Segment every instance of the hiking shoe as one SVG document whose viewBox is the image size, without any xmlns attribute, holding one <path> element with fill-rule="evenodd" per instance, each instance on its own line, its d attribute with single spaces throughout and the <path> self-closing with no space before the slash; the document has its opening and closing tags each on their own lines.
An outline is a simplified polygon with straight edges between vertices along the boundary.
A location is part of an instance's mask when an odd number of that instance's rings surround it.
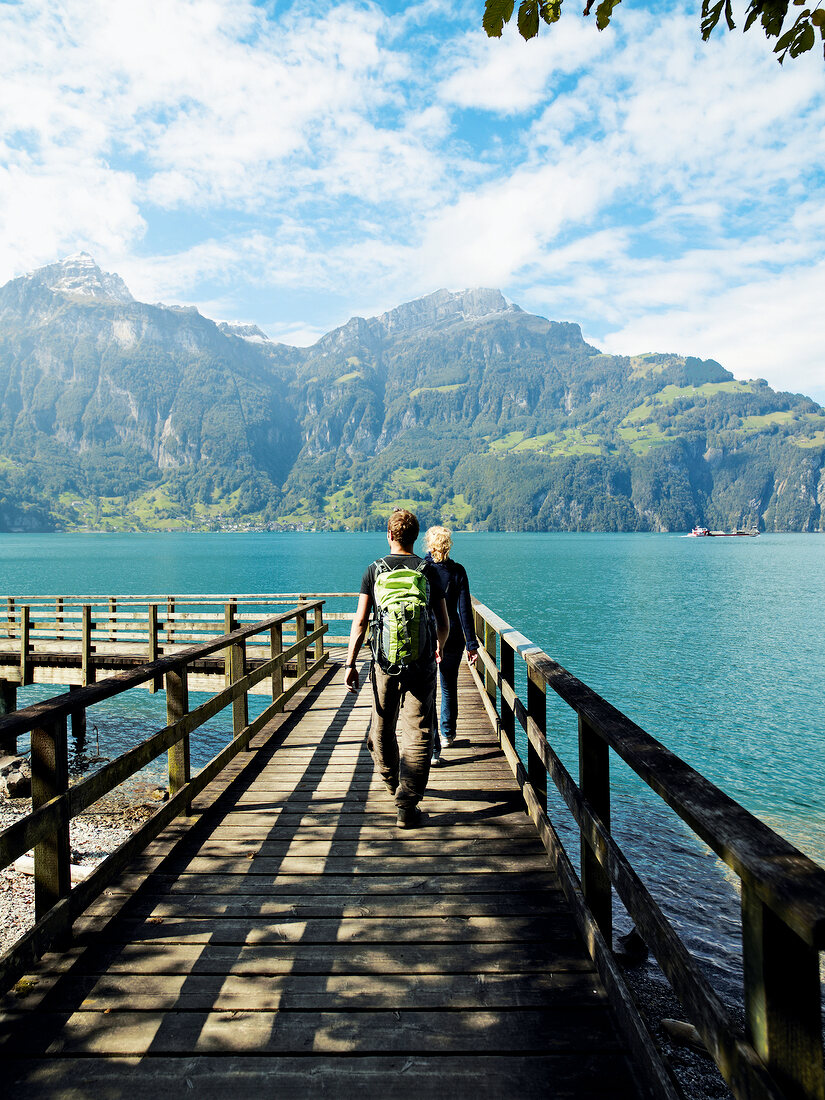
<svg viewBox="0 0 825 1100">
<path fill-rule="evenodd" d="M 452 746 L 455 740 L 455 734 L 447 737 L 441 735 L 441 744 L 443 748 L 446 748 Z"/>
<path fill-rule="evenodd" d="M 440 755 L 433 755 L 431 759 L 431 767 L 437 767 L 442 765 L 442 760 Z"/>
<path fill-rule="evenodd" d="M 416 805 L 408 806 L 398 807 L 397 813 L 396 826 L 403 828 L 414 828 L 421 824 L 423 814 Z"/>
</svg>

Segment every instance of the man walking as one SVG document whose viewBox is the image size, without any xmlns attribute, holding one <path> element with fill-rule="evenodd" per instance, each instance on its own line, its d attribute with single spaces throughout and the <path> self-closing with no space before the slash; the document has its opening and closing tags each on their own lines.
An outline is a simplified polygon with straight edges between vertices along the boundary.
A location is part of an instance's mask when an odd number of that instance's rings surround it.
<svg viewBox="0 0 825 1100">
<path fill-rule="evenodd" d="M 422 820 L 418 804 L 424 794 L 429 775 L 432 746 L 436 669 L 435 645 L 422 645 L 423 652 L 417 659 L 386 670 L 374 658 L 370 673 L 373 696 L 373 706 L 368 745 L 376 766 L 388 791 L 395 796 L 398 826 L 413 828 Z M 387 535 L 390 554 L 370 564 L 363 576 L 357 610 L 352 625 L 345 668 L 345 684 L 352 693 L 359 689 L 359 677 L 355 662 L 367 632 L 371 614 L 376 607 L 376 579 L 392 571 L 406 570 L 418 572 L 426 579 L 426 629 L 431 630 L 430 620 L 434 619 L 439 654 L 449 635 L 449 619 L 441 583 L 437 571 L 412 551 L 420 529 L 417 518 L 406 510 L 397 509 L 389 517 Z"/>
</svg>

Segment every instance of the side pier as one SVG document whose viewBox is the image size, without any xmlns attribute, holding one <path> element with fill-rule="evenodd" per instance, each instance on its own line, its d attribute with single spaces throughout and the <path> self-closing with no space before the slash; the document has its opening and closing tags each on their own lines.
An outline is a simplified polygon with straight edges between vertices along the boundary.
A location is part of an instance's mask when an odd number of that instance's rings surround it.
<svg viewBox="0 0 825 1100">
<path fill-rule="evenodd" d="M 422 828 L 410 833 L 394 827 L 394 807 L 374 773 L 366 747 L 370 694 L 349 695 L 342 684 L 341 648 L 331 647 L 324 602 L 314 595 L 248 625 L 0 719 L 0 737 L 32 732 L 33 812 L 0 835 L 0 866 L 34 848 L 37 923 L 0 962 L 4 988 L 1 1047 L 15 1096 L 157 1096 L 167 1092 L 258 1096 L 270 1089 L 289 1095 L 492 1096 L 680 1096 L 680 1089 L 647 1032 L 612 953 L 612 913 L 620 898 L 736 1096 L 823 1100 L 819 954 L 825 942 L 825 873 L 482 605 L 475 606 L 482 672 L 462 672 L 459 741 L 444 768 L 432 771 Z M 741 878 L 747 1030 L 738 1030 L 610 832 L 610 758 L 615 751 Z M 168 753 L 170 799 L 125 845 L 73 888 L 68 873 L 70 820 L 160 753 Z M 64 767 L 67 715 L 123 691 L 161 681 L 167 692 L 168 726 L 71 788 Z M 548 687 L 574 709 L 579 735 L 579 781 L 563 767 L 545 730 Z M 189 765 L 190 737 L 223 707 L 232 710 L 232 737 L 214 760 L 194 776 Z M 580 876 L 546 814 L 548 778 L 555 781 L 581 831 Z M 189 710 L 189 668 L 218 657 L 224 662 L 220 688 L 210 701 Z M 249 722 L 247 695 L 262 684 L 272 699 L 262 715 Z M 245 654 L 256 646 L 268 650 L 251 671 Z M 527 736 L 523 760 L 517 751 L 516 724 Z"/>
</svg>

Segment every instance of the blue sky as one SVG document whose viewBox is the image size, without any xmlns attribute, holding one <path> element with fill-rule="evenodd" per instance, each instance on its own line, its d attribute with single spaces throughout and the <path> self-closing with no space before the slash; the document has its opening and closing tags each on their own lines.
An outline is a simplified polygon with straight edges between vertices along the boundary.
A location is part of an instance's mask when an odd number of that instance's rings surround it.
<svg viewBox="0 0 825 1100">
<path fill-rule="evenodd" d="M 669 351 L 715 358 L 741 378 L 764 377 L 776 388 L 803 391 L 825 401 L 825 68 L 820 50 L 779 67 L 761 33 L 717 32 L 707 46 L 699 40 L 699 4 L 661 6 L 624 0 L 608 30 L 600 34 L 572 0 L 560 23 L 526 44 L 513 31 L 490 41 L 479 28 L 483 2 L 258 4 L 245 0 L 0 0 L 0 74 L 0 282 L 84 248 L 107 270 L 119 272 L 140 300 L 193 304 L 209 317 L 255 321 L 274 339 L 305 344 L 354 315 L 370 316 L 441 287 L 493 286 L 530 312 L 580 323 L 588 340 L 611 352 Z"/>
</svg>

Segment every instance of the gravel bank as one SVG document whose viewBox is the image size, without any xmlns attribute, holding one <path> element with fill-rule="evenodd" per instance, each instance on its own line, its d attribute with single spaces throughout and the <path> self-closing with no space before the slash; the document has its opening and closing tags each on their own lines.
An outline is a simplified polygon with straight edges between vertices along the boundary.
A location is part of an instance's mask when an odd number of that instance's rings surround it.
<svg viewBox="0 0 825 1100">
<path fill-rule="evenodd" d="M 125 801 L 114 798 L 96 803 L 95 812 L 81 814 L 70 823 L 70 839 L 72 864 L 91 868 L 127 839 L 135 828 L 148 818 L 152 811 L 157 808 L 157 802 L 148 801 L 150 791 L 146 790 L 141 799 Z M 4 953 L 34 924 L 34 881 L 32 876 L 10 866 L 0 871 L 0 954 Z M 0 831 L 8 827 L 30 810 L 30 801 L 26 799 L 10 799 L 0 801 Z"/>
</svg>

